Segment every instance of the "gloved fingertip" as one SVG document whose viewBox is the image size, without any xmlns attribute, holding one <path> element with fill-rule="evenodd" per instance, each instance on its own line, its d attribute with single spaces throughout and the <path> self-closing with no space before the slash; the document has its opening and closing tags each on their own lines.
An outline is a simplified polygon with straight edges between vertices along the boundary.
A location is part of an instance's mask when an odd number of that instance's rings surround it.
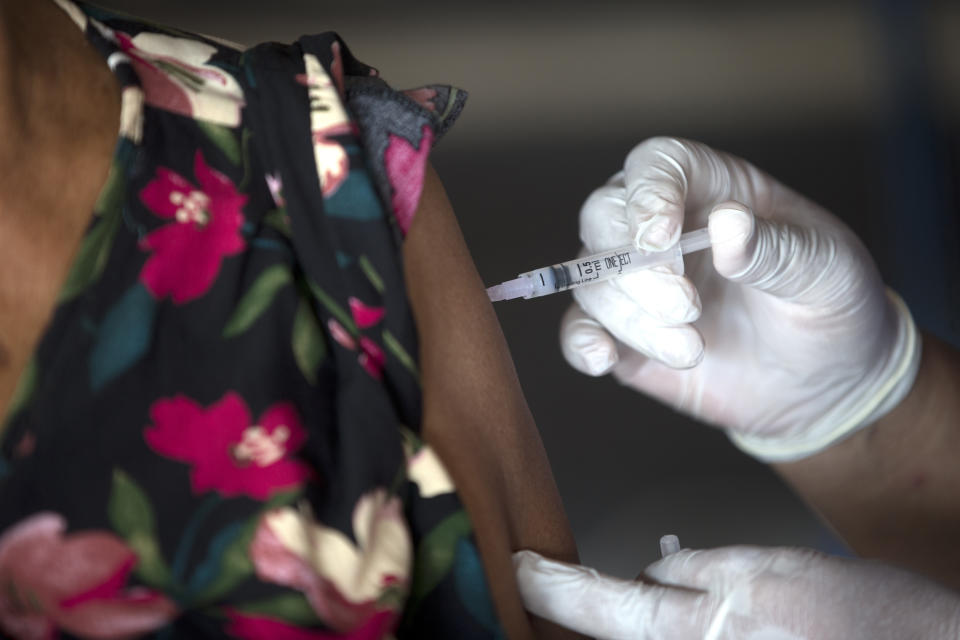
<svg viewBox="0 0 960 640">
<path fill-rule="evenodd" d="M 735 244 L 742 246 L 753 233 L 754 221 L 753 215 L 749 208 L 742 204 L 732 201 L 718 204 L 710 213 L 708 219 L 708 227 L 711 243 L 715 250 L 718 245 Z"/>
<path fill-rule="evenodd" d="M 678 241 L 683 219 L 683 197 L 668 186 L 655 187 L 648 184 L 636 185 L 632 192 L 628 192 L 626 198 L 626 218 L 629 224 L 634 245 L 641 249 L 651 251 L 663 251 L 674 245 Z"/>
<path fill-rule="evenodd" d="M 694 368 L 701 363 L 704 357 L 704 345 L 703 340 L 699 333 L 695 331 L 689 332 L 680 340 L 669 348 L 662 348 L 653 356 L 664 364 L 673 369 L 681 370 Z"/>
<path fill-rule="evenodd" d="M 698 319 L 702 311 L 702 305 L 698 290 L 690 279 L 676 274 L 664 267 L 655 267 L 651 269 L 628 274 L 612 282 L 611 286 L 621 291 L 634 301 L 637 307 L 666 325 L 688 324 Z"/>
<path fill-rule="evenodd" d="M 750 245 L 755 233 L 756 222 L 754 217 L 747 206 L 734 202 L 728 202 L 717 205 L 710 214 L 708 221 L 708 227 L 712 248 L 714 266 L 721 275 L 730 276 L 743 270 L 752 257 Z"/>
<path fill-rule="evenodd" d="M 562 351 L 565 358 L 572 367 L 585 374 L 593 376 L 605 375 L 617 364 L 619 357 L 616 345 L 608 333 L 595 321 L 586 317 L 565 321 L 562 329 L 561 340 Z"/>
<path fill-rule="evenodd" d="M 635 240 L 635 245 L 642 250 L 653 251 L 664 251 L 675 245 L 679 239 L 679 225 L 673 220 L 669 218 L 665 218 L 654 222 L 647 227 L 638 230 Z"/>
<path fill-rule="evenodd" d="M 606 185 L 611 185 L 623 189 L 625 185 L 624 184 L 624 170 L 620 170 L 615 173 L 607 180 Z"/>
<path fill-rule="evenodd" d="M 688 302 L 683 317 L 677 321 L 681 323 L 692 323 L 699 319 L 702 313 L 702 302 L 698 291 L 693 283 L 687 278 L 682 278 L 681 283 L 681 287 Z M 702 359 L 702 347 L 700 356 Z"/>
<path fill-rule="evenodd" d="M 696 368 L 703 360 L 704 356 L 704 352 L 702 348 L 692 353 L 689 358 L 683 360 L 679 360 L 671 366 L 675 369 L 682 370 Z"/>
<path fill-rule="evenodd" d="M 701 340 L 699 348 L 691 359 L 688 368 L 693 368 L 699 365 L 703 361 L 705 354 L 705 346 Z"/>
<path fill-rule="evenodd" d="M 550 559 L 530 550 L 521 550 L 513 553 L 512 560 L 516 575 L 523 588 L 523 583 L 542 578 L 563 578 L 570 583 L 582 580 L 588 580 L 597 578 L 598 574 L 593 568 Z"/>
</svg>

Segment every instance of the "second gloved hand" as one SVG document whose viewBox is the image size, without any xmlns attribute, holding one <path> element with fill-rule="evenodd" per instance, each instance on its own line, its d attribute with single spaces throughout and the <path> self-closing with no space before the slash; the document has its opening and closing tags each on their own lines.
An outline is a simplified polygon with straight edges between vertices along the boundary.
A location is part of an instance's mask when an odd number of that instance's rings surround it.
<svg viewBox="0 0 960 640">
<path fill-rule="evenodd" d="M 627 158 L 624 171 L 591 195 L 581 210 L 581 237 L 589 253 L 636 242 L 642 249 L 661 250 L 675 244 L 681 232 L 708 226 L 713 250 L 687 257 L 686 276 L 648 270 L 573 291 L 576 302 L 564 318 L 560 341 L 566 358 L 577 369 L 595 376 L 611 371 L 622 382 L 709 423 L 726 428 L 739 447 L 766 461 L 797 459 L 817 452 L 890 411 L 910 389 L 919 362 L 919 339 L 907 309 L 896 295 L 887 291 L 871 258 L 859 240 L 840 220 L 742 160 L 689 141 L 657 137 L 638 146 Z"/>
<path fill-rule="evenodd" d="M 517 580 L 526 608 L 534 614 L 601 640 L 953 640 L 960 637 L 960 596 L 924 578 L 874 562 L 834 558 L 813 551 L 789 548 L 728 547 L 713 550 L 677 552 L 647 568 L 645 575 L 661 584 L 647 584 L 605 576 L 589 568 L 549 560 L 527 550 L 513 554 Z"/>
</svg>

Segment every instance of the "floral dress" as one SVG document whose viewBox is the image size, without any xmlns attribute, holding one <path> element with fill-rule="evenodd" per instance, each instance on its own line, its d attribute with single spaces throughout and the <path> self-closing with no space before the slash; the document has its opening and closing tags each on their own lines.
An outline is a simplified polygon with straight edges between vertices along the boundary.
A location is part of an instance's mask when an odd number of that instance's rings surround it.
<svg viewBox="0 0 960 640">
<path fill-rule="evenodd" d="M 0 627 L 5 635 L 24 638 L 76 637 L 239 638 L 488 638 L 501 636 L 468 517 L 442 464 L 419 438 L 421 403 L 415 330 L 402 279 L 399 249 L 418 203 L 428 151 L 460 112 L 465 95 L 447 86 L 396 93 L 353 57 L 335 34 L 306 37 L 291 45 L 265 44 L 246 50 L 64 0 L 57 0 L 116 75 L 122 94 L 121 132 L 109 176 L 48 326 L 8 408 L 0 450 Z"/>
</svg>

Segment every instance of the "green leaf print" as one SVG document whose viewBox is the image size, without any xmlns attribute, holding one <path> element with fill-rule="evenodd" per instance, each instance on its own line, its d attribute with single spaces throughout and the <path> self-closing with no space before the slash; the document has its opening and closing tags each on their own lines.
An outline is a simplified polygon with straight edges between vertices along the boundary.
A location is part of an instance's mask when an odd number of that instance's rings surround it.
<svg viewBox="0 0 960 640">
<path fill-rule="evenodd" d="M 232 128 L 207 121 L 198 119 L 194 122 L 225 155 L 232 164 L 239 165 L 242 163 L 242 153 L 240 143 L 237 138 L 236 130 Z"/>
<path fill-rule="evenodd" d="M 453 576 L 456 589 L 460 601 L 471 616 L 487 630 L 499 638 L 503 637 L 502 630 L 498 622 L 495 610 L 479 553 L 473 543 L 467 538 L 461 538 L 457 544 L 453 569 Z"/>
<path fill-rule="evenodd" d="M 382 278 L 366 255 L 361 255 L 358 261 L 360 267 L 372 285 L 381 294 L 385 291 L 385 286 Z"/>
<path fill-rule="evenodd" d="M 377 598 L 377 606 L 380 608 L 387 608 L 397 611 L 401 611 L 404 607 L 407 597 L 406 589 L 396 586 L 390 586 L 385 588 Z"/>
<path fill-rule="evenodd" d="M 350 315 L 328 294 L 315 283 L 312 281 L 308 281 L 308 286 L 310 291 L 331 315 L 335 317 L 349 333 L 355 336 L 359 334 L 359 330 Z"/>
<path fill-rule="evenodd" d="M 258 514 L 246 522 L 230 527 L 220 532 L 211 543 L 207 559 L 196 570 L 190 581 L 191 604 L 199 606 L 213 602 L 232 590 L 251 575 L 254 569 L 248 549 L 256 530 L 260 515 Z"/>
<path fill-rule="evenodd" d="M 294 320 L 292 334 L 292 349 L 298 366 L 306 379 L 312 384 L 316 384 L 316 371 L 326 354 L 326 343 L 315 313 L 311 305 L 301 298 Z"/>
<path fill-rule="evenodd" d="M 452 568 L 456 555 L 458 542 L 472 531 L 472 526 L 466 511 L 462 509 L 446 518 L 421 540 L 416 557 L 407 615 L 412 616 L 424 598 L 445 578 Z"/>
<path fill-rule="evenodd" d="M 269 211 L 263 218 L 264 223 L 274 228 L 287 237 L 291 237 L 290 221 L 285 208 L 280 208 Z"/>
<path fill-rule="evenodd" d="M 443 113 L 439 117 L 437 120 L 441 122 L 447 118 L 457 103 L 457 99 L 459 91 L 457 88 L 451 88 Z"/>
<path fill-rule="evenodd" d="M 115 160 L 112 165 L 108 175 L 107 180 L 98 197 L 94 210 L 97 215 L 115 214 L 119 215 L 126 191 L 125 186 L 126 175 L 124 165 Z"/>
<path fill-rule="evenodd" d="M 143 490 L 123 471 L 115 469 L 113 475 L 113 484 L 108 506 L 108 516 L 113 527 L 127 542 L 137 555 L 138 559 L 134 572 L 147 585 L 162 589 L 171 587 L 172 580 L 170 570 L 162 555 L 156 537 L 156 526 L 153 508 Z"/>
<path fill-rule="evenodd" d="M 264 503 L 261 510 L 261 514 L 273 509 L 290 505 L 298 501 L 303 495 L 302 489 L 293 489 L 288 491 L 275 493 Z"/>
<path fill-rule="evenodd" d="M 420 374 L 415 361 L 390 331 L 384 330 L 382 334 L 383 341 L 385 348 L 393 354 L 411 373 L 419 382 Z"/>
<path fill-rule="evenodd" d="M 190 596 L 186 599 L 194 606 L 205 606 L 215 602 L 253 574 L 254 568 L 249 553 L 249 547 L 261 518 L 264 514 L 272 509 L 291 504 L 302 496 L 302 491 L 298 489 L 276 494 L 263 504 L 262 508 L 246 521 L 238 523 L 221 531 L 211 542 L 207 557 L 191 578 L 189 590 Z"/>
<path fill-rule="evenodd" d="M 238 190 L 242 192 L 246 191 L 251 177 L 250 157 L 249 148 L 252 133 L 248 128 L 244 127 L 242 131 L 241 138 L 243 173 L 241 180 L 237 184 Z"/>
<path fill-rule="evenodd" d="M 92 348 L 89 355 L 89 382 L 94 392 L 99 390 L 138 363 L 149 350 L 152 344 L 153 330 L 157 312 L 157 301 L 139 280 L 111 306 L 100 325 Z"/>
<path fill-rule="evenodd" d="M 269 306 L 280 289 L 293 279 L 287 266 L 276 264 L 264 270 L 239 302 L 223 331 L 223 338 L 230 338 L 246 331 Z"/>
<path fill-rule="evenodd" d="M 315 611 L 302 593 L 290 593 L 263 600 L 239 605 L 236 609 L 248 615 L 276 618 L 297 626 L 311 626 L 321 622 Z"/>
<path fill-rule="evenodd" d="M 95 225 L 85 236 L 74 259 L 66 280 L 60 292 L 59 303 L 63 303 L 74 298 L 99 279 L 105 269 L 116 233 L 120 225 L 123 199 L 125 194 L 125 170 L 115 162 L 111 168 L 105 185 L 101 192 L 94 211 L 100 216 Z"/>
<path fill-rule="evenodd" d="M 404 425 L 397 426 L 403 441 L 403 446 L 405 454 L 408 459 L 418 453 L 425 445 L 419 435 Z"/>
<path fill-rule="evenodd" d="M 328 217 L 342 218 L 357 221 L 368 221 L 379 220 L 384 217 L 383 206 L 379 199 L 367 173 L 363 170 L 351 170 L 337 190 L 324 199 L 324 212 Z"/>
</svg>

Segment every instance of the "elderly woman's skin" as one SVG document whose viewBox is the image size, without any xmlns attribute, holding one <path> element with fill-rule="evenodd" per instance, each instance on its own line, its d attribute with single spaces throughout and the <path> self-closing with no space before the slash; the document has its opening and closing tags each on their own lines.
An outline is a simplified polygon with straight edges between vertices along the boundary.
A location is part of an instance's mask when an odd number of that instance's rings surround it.
<svg viewBox="0 0 960 640">
<path fill-rule="evenodd" d="M 426 176 L 421 202 L 404 247 L 404 271 L 420 339 L 420 349 L 424 398 L 424 436 L 444 460 L 472 517 L 495 604 L 505 629 L 511 638 L 543 637 L 575 638 L 580 636 L 539 619 L 530 619 L 523 610 L 514 575 L 510 551 L 533 549 L 551 558 L 573 562 L 578 555 L 535 423 L 524 399 L 504 337 L 458 227 L 452 208 L 435 173 L 431 169 Z"/>
</svg>

